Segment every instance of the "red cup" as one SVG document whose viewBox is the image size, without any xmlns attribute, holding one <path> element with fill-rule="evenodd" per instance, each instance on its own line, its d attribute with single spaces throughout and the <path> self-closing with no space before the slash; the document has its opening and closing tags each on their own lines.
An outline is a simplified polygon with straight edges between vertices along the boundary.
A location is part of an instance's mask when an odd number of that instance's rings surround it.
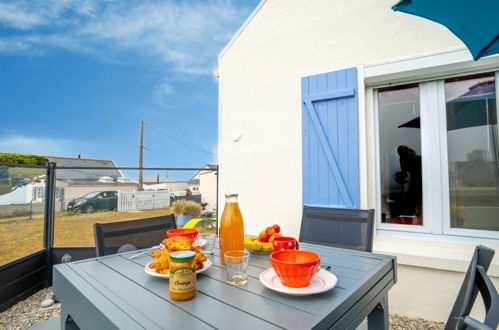
<svg viewBox="0 0 499 330">
<path fill-rule="evenodd" d="M 273 239 L 272 247 L 274 252 L 285 250 L 299 250 L 299 246 L 298 242 L 295 238 L 291 237 L 277 237 Z"/>
<path fill-rule="evenodd" d="M 275 252 L 270 255 L 271 265 L 284 286 L 295 288 L 299 288 L 308 286 L 318 270 L 320 266 L 320 255 L 314 252 L 302 250 L 285 250 L 281 251 Z"/>
<path fill-rule="evenodd" d="M 168 238 L 183 236 L 189 238 L 192 244 L 197 240 L 199 231 L 197 230 L 199 229 L 191 228 L 179 228 L 177 229 L 172 229 L 167 231 L 166 234 Z"/>
</svg>

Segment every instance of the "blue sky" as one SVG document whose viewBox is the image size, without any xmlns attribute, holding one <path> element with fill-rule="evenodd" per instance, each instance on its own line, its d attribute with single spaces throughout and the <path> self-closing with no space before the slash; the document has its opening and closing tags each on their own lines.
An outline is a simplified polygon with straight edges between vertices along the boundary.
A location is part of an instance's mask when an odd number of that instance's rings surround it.
<svg viewBox="0 0 499 330">
<path fill-rule="evenodd" d="M 75 157 L 80 154 L 85 158 L 111 159 L 121 166 L 138 166 L 139 120 L 147 121 L 145 133 L 145 167 L 197 167 L 207 163 L 216 163 L 218 84 L 211 71 L 216 68 L 218 54 L 257 5 L 259 0 L 231 1 L 136 1 L 90 0 L 0 1 L 0 152 L 26 153 L 68 157 Z M 201 152 L 177 143 L 160 134 L 158 130 L 207 151 Z"/>
</svg>

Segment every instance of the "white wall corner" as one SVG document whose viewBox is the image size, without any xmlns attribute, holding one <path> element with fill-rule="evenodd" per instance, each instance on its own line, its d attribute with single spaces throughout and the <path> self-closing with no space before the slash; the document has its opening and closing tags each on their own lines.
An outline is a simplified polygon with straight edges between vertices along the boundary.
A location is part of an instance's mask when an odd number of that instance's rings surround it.
<svg viewBox="0 0 499 330">
<path fill-rule="evenodd" d="M 358 128 L 359 137 L 358 135 L 359 145 L 359 182 L 360 204 L 360 209 L 368 209 L 368 179 L 367 164 L 368 160 L 367 155 L 366 113 L 366 108 L 364 74 L 364 66 L 357 66 L 357 76 L 358 106 Z"/>
<path fill-rule="evenodd" d="M 224 198 L 223 190 L 221 184 L 221 176 L 223 165 L 222 139 L 223 135 L 223 99 L 223 82 L 222 65 L 221 57 L 218 58 L 218 114 L 218 135 L 217 158 L 219 166 L 217 176 L 218 174 L 218 203 L 216 213 L 217 220 L 221 218 L 221 210 L 224 201 L 223 196 Z"/>
<path fill-rule="evenodd" d="M 239 28 L 219 54 L 219 61 L 227 51 L 237 39 L 244 30 L 250 23 L 257 14 L 264 4 L 265 4 L 266 0 L 261 0 L 257 6 L 249 16 L 244 22 L 240 28 Z"/>
</svg>

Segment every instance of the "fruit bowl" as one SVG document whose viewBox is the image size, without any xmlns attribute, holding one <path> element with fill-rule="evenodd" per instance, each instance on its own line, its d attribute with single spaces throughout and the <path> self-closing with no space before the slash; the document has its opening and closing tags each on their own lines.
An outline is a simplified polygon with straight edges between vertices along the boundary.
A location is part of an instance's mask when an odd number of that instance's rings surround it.
<svg viewBox="0 0 499 330">
<path fill-rule="evenodd" d="M 259 238 L 246 236 L 244 239 L 244 246 L 250 253 L 260 255 L 268 255 L 273 252 L 272 251 L 272 244 L 267 242 L 259 242 L 258 239 Z"/>
</svg>

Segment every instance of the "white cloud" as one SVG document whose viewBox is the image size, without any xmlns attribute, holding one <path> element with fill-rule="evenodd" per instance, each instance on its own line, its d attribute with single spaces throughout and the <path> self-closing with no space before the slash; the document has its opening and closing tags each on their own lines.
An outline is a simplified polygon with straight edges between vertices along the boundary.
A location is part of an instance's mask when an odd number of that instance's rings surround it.
<svg viewBox="0 0 499 330">
<path fill-rule="evenodd" d="M 77 141 L 65 139 L 59 139 L 31 136 L 9 135 L 7 136 L 0 137 L 0 152 L 43 155 L 48 156 L 63 156 L 74 155 Z"/>
<path fill-rule="evenodd" d="M 22 0 L 16 0 L 15 2 L 7 3 L 0 3 L 0 25 L 12 29 L 26 31 L 41 27 L 46 28 L 53 26 L 57 26 L 68 25 L 77 21 L 86 16 L 92 16 L 96 9 L 99 1 L 91 0 L 46 0 L 42 1 Z M 68 13 L 75 14 L 69 17 L 63 16 Z"/>
<path fill-rule="evenodd" d="M 4 40 L 0 39 L 0 52 L 16 52 L 25 51 L 29 49 L 30 45 L 25 42 L 21 40 Z"/>
<path fill-rule="evenodd" d="M 11 4 L 0 3 L 0 22 L 3 26 L 14 29 L 25 30 L 42 23 L 42 17 L 34 13 L 27 12 L 27 10 L 20 4 L 11 3 Z"/>
<path fill-rule="evenodd" d="M 247 5 L 228 0 L 208 1 L 173 1 L 134 0 L 124 1 L 96 0 L 79 1 L 70 0 L 30 1 L 20 0 L 10 4 L 0 4 L 0 25 L 16 31 L 0 40 L 0 51 L 12 50 L 23 51 L 40 51 L 50 46 L 88 53 L 93 53 L 98 56 L 102 54 L 119 58 L 124 53 L 153 58 L 164 64 L 172 65 L 174 71 L 189 74 L 209 74 L 215 65 L 218 53 L 251 10 Z"/>
<path fill-rule="evenodd" d="M 154 98 L 159 105 L 163 107 L 170 107 L 171 105 L 171 100 L 168 98 L 172 95 L 175 94 L 175 90 L 174 90 L 173 86 L 167 83 L 162 83 L 155 86 L 153 92 Z"/>
</svg>

